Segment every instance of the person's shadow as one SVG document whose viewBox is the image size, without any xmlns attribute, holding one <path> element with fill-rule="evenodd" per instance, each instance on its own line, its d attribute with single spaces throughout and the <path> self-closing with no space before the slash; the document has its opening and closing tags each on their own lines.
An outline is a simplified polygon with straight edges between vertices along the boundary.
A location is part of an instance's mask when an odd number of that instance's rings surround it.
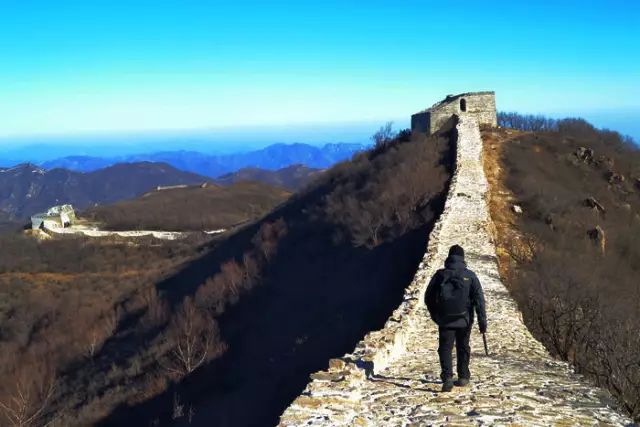
<svg viewBox="0 0 640 427">
<path fill-rule="evenodd" d="M 399 377 L 390 377 L 379 374 L 374 374 L 369 377 L 369 381 L 375 382 L 379 382 L 389 384 L 397 387 L 419 391 L 435 393 L 440 393 L 440 390 L 436 387 L 427 386 L 430 385 L 440 384 L 443 383 L 439 380 L 429 379 L 423 379 Z M 425 387 L 415 387 L 411 385 L 407 384 L 407 382 L 412 383 L 418 382 L 423 385 L 426 385 Z"/>
</svg>

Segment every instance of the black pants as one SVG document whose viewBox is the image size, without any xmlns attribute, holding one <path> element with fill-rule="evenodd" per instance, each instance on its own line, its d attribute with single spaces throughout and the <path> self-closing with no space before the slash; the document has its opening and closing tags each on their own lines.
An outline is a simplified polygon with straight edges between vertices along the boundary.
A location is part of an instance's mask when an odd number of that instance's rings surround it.
<svg viewBox="0 0 640 427">
<path fill-rule="evenodd" d="M 439 328 L 439 346 L 438 351 L 441 368 L 441 379 L 445 381 L 453 377 L 452 357 L 452 352 L 454 341 L 456 345 L 457 370 L 458 378 L 463 379 L 470 379 L 469 363 L 470 359 L 470 347 L 469 343 L 471 330 L 471 327 L 463 328 Z"/>
</svg>

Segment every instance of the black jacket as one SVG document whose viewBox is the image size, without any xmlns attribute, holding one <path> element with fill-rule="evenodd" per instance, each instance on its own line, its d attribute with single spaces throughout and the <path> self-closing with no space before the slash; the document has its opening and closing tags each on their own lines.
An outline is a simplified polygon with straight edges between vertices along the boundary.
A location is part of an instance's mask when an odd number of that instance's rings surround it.
<svg viewBox="0 0 640 427">
<path fill-rule="evenodd" d="M 468 269 L 462 256 L 452 255 L 447 258 L 445 262 L 445 268 L 437 271 L 432 278 L 427 288 L 425 295 L 425 303 L 432 319 L 441 327 L 455 328 L 471 326 L 474 320 L 474 309 L 478 317 L 478 321 L 481 329 L 486 329 L 486 317 L 485 302 L 482 287 L 475 273 Z M 437 314 L 436 300 L 439 284 L 443 281 L 443 276 L 447 270 L 453 271 L 458 275 L 464 278 L 466 284 L 468 278 L 470 299 L 469 312 L 469 324 L 464 317 L 447 323 L 439 321 Z"/>
</svg>

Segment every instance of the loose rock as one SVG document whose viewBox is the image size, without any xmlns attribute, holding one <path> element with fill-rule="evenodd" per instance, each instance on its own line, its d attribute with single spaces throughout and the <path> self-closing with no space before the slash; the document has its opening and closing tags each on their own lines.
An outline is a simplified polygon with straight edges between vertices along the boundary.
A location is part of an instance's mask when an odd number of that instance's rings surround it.
<svg viewBox="0 0 640 427">
<path fill-rule="evenodd" d="M 579 160 L 588 163 L 592 162 L 594 157 L 594 152 L 592 149 L 584 147 L 578 147 L 578 148 L 574 154 L 577 158 Z"/>
<path fill-rule="evenodd" d="M 587 233 L 590 238 L 599 246 L 603 255 L 605 253 L 606 241 L 606 236 L 604 230 L 598 225 L 593 229 L 589 230 Z"/>
<path fill-rule="evenodd" d="M 621 174 L 613 172 L 610 172 L 608 176 L 608 182 L 611 184 L 620 184 L 624 182 L 625 181 L 625 177 Z"/>
<path fill-rule="evenodd" d="M 593 209 L 603 214 L 606 213 L 605 209 L 594 197 L 590 197 L 584 200 L 584 205 Z"/>
</svg>

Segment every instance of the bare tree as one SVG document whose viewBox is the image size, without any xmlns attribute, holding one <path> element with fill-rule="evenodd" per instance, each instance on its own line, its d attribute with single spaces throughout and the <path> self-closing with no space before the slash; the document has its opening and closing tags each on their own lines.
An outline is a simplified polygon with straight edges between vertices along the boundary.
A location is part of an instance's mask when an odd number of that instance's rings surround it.
<svg viewBox="0 0 640 427">
<path fill-rule="evenodd" d="M 117 308 L 113 308 L 105 313 L 91 326 L 85 329 L 85 335 L 84 340 L 85 344 L 84 349 L 84 353 L 89 359 L 93 359 L 100 350 L 108 338 L 110 338 L 116 331 L 118 320 Z"/>
<path fill-rule="evenodd" d="M 279 240 L 287 234 L 287 227 L 285 222 L 281 217 L 278 220 L 271 222 L 264 223 L 260 228 L 258 232 L 254 237 L 252 241 L 256 250 L 260 252 L 266 262 L 268 262 L 276 252 Z"/>
<path fill-rule="evenodd" d="M 167 301 L 159 296 L 155 288 L 151 288 L 143 292 L 143 300 L 146 307 L 146 311 L 142 320 L 144 325 L 150 328 L 165 324 L 169 317 L 169 309 Z"/>
<path fill-rule="evenodd" d="M 558 126 L 560 121 L 540 115 L 525 115 L 514 112 L 499 112 L 497 116 L 498 124 L 499 126 L 504 127 L 527 131 L 554 131 L 558 130 Z"/>
<path fill-rule="evenodd" d="M 219 330 L 215 321 L 205 311 L 198 308 L 189 296 L 183 303 L 181 307 L 172 320 L 168 339 L 172 346 L 162 367 L 171 374 L 180 377 L 186 376 L 198 368 L 217 352 L 222 351 L 222 346 L 219 341 Z"/>
<path fill-rule="evenodd" d="M 195 300 L 198 306 L 203 309 L 212 312 L 215 316 L 223 313 L 225 305 L 225 281 L 221 273 L 207 279 L 198 289 L 195 296 Z"/>
<path fill-rule="evenodd" d="M 380 127 L 378 131 L 371 137 L 374 143 L 376 148 L 380 148 L 385 146 L 394 139 L 395 135 L 393 131 L 393 122 L 389 120 L 384 126 Z"/>
<path fill-rule="evenodd" d="M 238 263 L 233 260 L 229 260 L 222 264 L 220 273 L 224 277 L 226 285 L 228 288 L 233 299 L 238 298 L 242 285 L 244 275 L 242 269 Z"/>
<path fill-rule="evenodd" d="M 243 256 L 241 269 L 243 273 L 243 280 L 246 288 L 252 287 L 255 282 L 259 279 L 260 272 L 260 268 L 258 263 L 255 258 L 254 254 L 251 252 L 245 252 Z"/>
<path fill-rule="evenodd" d="M 28 354 L 21 357 L 11 375 L 6 376 L 0 389 L 0 413 L 4 418 L 6 425 L 17 427 L 25 427 L 39 425 L 49 408 L 56 386 L 56 371 L 45 355 Z"/>
</svg>

